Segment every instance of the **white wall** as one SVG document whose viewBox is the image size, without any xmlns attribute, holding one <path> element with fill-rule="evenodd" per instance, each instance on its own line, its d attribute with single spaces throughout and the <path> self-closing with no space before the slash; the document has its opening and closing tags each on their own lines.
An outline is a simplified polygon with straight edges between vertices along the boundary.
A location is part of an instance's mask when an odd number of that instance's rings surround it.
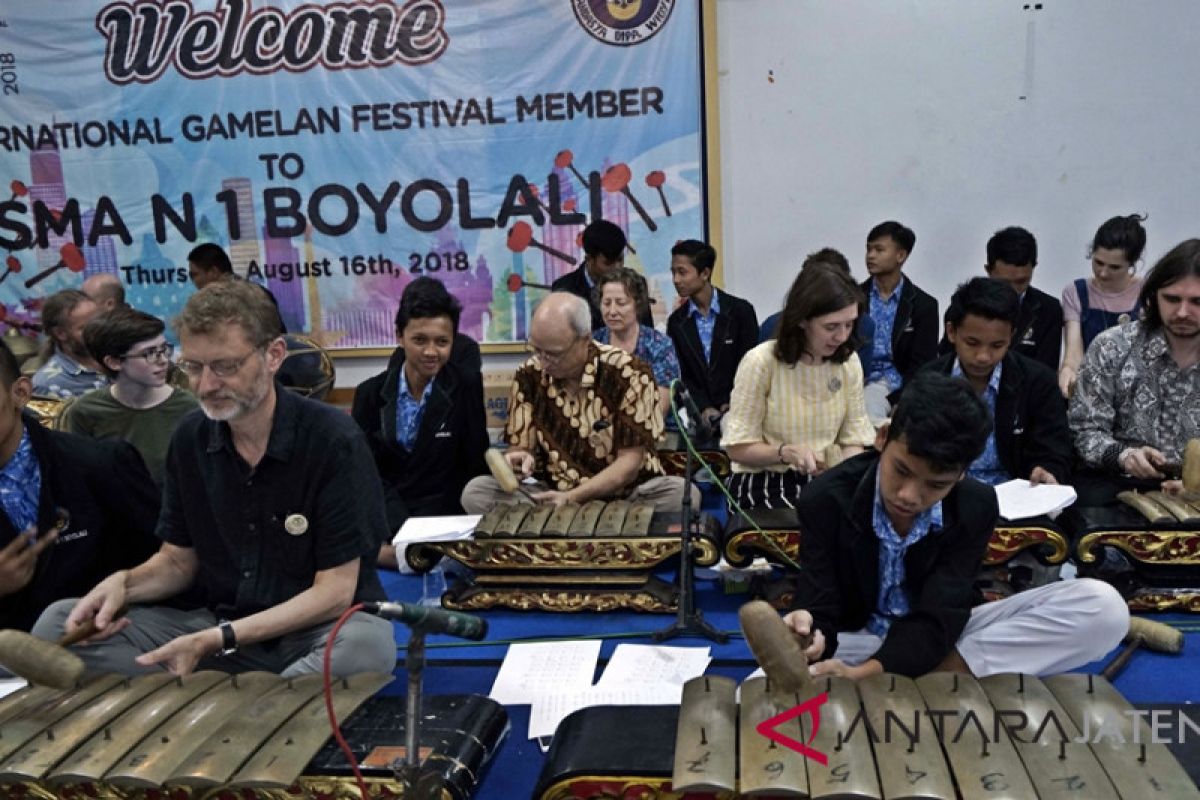
<svg viewBox="0 0 1200 800">
<path fill-rule="evenodd" d="M 1110 215 L 1148 212 L 1146 266 L 1184 238 L 1200 235 L 1196 214 L 1200 207 L 1200 51 L 1194 40 L 1200 25 L 1200 4 L 1191 0 L 1045 0 L 1041 11 L 1016 0 L 717 0 L 725 286 L 757 305 L 761 318 L 777 309 L 805 254 L 828 244 L 844 251 L 861 279 L 865 233 L 877 222 L 893 217 L 914 228 L 918 241 L 907 270 L 915 281 L 938 298 L 943 309 L 956 284 L 982 270 L 985 240 L 998 228 L 1021 224 L 1036 234 L 1041 250 L 1034 284 L 1056 296 L 1067 281 L 1087 274 L 1086 249 L 1097 226 Z M 337 385 L 351 386 L 383 369 L 384 359 L 339 359 Z M 484 369 L 512 368 L 519 356 L 489 356 Z"/>
<path fill-rule="evenodd" d="M 956 284 L 983 269 L 985 242 L 992 232 L 1011 223 L 1026 226 L 1039 238 L 1040 258 L 1034 284 L 1056 296 L 1067 281 L 1087 274 L 1086 248 L 1097 226 L 1110 215 L 1148 212 L 1147 266 L 1184 238 L 1200 235 L 1195 213 L 1200 209 L 1199 49 L 1200 5 L 1192 0 L 1045 0 L 1042 11 L 1015 0 L 718 0 L 718 45 L 725 266 L 728 288 L 756 304 L 762 316 L 777 308 L 805 254 L 827 244 L 843 250 L 861 279 L 865 233 L 877 222 L 894 217 L 914 229 L 918 240 L 907 269 L 915 282 L 938 297 L 942 309 Z"/>
</svg>

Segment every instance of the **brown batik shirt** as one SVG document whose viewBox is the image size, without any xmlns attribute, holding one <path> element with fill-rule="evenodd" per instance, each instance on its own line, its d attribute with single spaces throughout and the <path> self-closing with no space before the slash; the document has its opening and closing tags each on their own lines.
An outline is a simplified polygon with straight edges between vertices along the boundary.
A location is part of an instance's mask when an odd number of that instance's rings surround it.
<svg viewBox="0 0 1200 800">
<path fill-rule="evenodd" d="M 562 492 L 573 489 L 611 464 L 621 448 L 642 447 L 645 453 L 636 482 L 625 488 L 629 490 L 646 480 L 664 475 L 655 446 L 663 432 L 663 420 L 658 404 L 658 394 L 651 367 L 618 348 L 591 342 L 578 394 L 573 399 L 565 392 L 562 382 L 547 376 L 535 356 L 517 370 L 511 392 L 505 435 L 510 445 L 531 452 L 536 460 L 535 476 Z"/>
</svg>

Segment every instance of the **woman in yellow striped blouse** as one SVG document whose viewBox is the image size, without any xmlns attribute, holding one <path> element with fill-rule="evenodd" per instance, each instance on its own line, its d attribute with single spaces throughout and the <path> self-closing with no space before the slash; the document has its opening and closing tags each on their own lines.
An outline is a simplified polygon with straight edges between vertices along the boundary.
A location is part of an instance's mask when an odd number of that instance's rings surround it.
<svg viewBox="0 0 1200 800">
<path fill-rule="evenodd" d="M 863 372 L 856 353 L 855 321 L 865 310 L 865 298 L 847 274 L 836 266 L 819 263 L 806 265 L 789 290 L 776 335 L 745 354 L 737 371 L 729 410 L 723 424 L 722 444 L 732 460 L 731 493 L 744 508 L 792 506 L 805 482 L 825 469 L 825 449 L 832 444 L 840 445 L 843 456 L 855 455 L 873 442 L 875 433 L 867 415 L 863 398 Z"/>
</svg>

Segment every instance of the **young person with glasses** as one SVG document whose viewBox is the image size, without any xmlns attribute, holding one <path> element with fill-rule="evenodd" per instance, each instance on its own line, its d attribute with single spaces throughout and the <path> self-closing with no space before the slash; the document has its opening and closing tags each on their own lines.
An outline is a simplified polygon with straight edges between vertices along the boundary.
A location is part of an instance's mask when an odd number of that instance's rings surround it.
<svg viewBox="0 0 1200 800">
<path fill-rule="evenodd" d="M 162 488 L 167 450 L 172 435 L 181 418 L 198 406 L 192 393 L 167 383 L 174 348 L 164 337 L 164 323 L 158 318 L 133 308 L 118 308 L 91 321 L 83 331 L 84 344 L 112 384 L 88 393 L 69 404 L 62 414 L 60 425 L 65 430 L 94 438 L 117 438 L 131 443 L 141 455 L 157 487 Z"/>
</svg>

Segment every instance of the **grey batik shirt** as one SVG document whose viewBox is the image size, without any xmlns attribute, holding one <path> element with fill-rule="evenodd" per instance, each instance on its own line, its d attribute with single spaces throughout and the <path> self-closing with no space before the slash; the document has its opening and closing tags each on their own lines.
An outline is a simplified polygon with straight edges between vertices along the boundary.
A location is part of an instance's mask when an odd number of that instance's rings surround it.
<svg viewBox="0 0 1200 800">
<path fill-rule="evenodd" d="M 1087 351 L 1069 407 L 1068 418 L 1076 452 L 1088 466 L 1119 472 L 1119 454 L 1126 448 L 1148 445 L 1157 449 L 1170 461 L 1179 462 L 1187 440 L 1200 437 L 1200 364 L 1181 370 L 1170 355 L 1167 341 L 1162 330 L 1147 334 L 1142 323 L 1129 323 L 1106 330 L 1095 339 Z"/>
</svg>

